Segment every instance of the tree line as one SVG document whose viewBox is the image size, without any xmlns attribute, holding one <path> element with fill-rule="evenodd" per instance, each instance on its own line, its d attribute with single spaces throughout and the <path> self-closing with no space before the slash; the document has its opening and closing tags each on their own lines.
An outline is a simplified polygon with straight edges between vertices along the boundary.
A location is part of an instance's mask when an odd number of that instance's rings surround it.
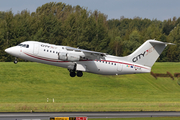
<svg viewBox="0 0 180 120">
<path fill-rule="evenodd" d="M 144 42 L 149 39 L 154 39 L 165 42 L 171 42 L 177 44 L 173 46 L 168 46 L 158 60 L 162 62 L 178 62 L 180 59 L 180 18 L 176 18 L 160 21 L 156 19 L 151 20 L 149 19 L 143 19 L 139 17 L 135 17 L 131 19 L 121 16 L 120 19 L 115 19 L 107 20 L 108 16 L 96 10 L 94 11 L 88 11 L 87 8 L 81 7 L 79 5 L 75 6 L 67 5 L 65 3 L 57 2 L 51 2 L 43 5 L 37 8 L 35 12 L 30 13 L 28 10 L 24 10 L 14 15 L 11 10 L 6 12 L 0 11 L 0 61 L 11 61 L 15 58 L 9 55 L 4 52 L 5 49 L 11 46 L 14 46 L 24 41 L 37 41 L 49 43 L 59 45 L 65 45 L 90 50 L 102 52 L 118 56 L 125 56 L 130 54 L 136 49 Z"/>
</svg>

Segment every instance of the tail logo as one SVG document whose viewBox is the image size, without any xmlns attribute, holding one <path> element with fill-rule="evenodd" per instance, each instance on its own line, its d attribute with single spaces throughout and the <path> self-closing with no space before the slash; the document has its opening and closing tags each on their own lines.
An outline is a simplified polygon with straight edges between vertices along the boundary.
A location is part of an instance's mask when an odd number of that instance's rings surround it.
<svg viewBox="0 0 180 120">
<path fill-rule="evenodd" d="M 132 59 L 133 62 L 137 62 L 137 61 L 145 56 L 146 56 L 150 53 L 154 51 L 155 47 L 154 49 L 154 46 L 150 48 L 142 53 L 141 53 Z"/>
</svg>

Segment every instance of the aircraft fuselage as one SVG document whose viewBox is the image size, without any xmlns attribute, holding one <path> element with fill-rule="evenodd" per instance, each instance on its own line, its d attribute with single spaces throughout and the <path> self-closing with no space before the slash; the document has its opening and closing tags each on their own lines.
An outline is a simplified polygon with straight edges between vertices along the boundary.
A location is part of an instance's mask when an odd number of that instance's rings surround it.
<svg viewBox="0 0 180 120">
<path fill-rule="evenodd" d="M 58 59 L 59 52 L 60 53 L 66 53 L 79 56 L 85 56 L 85 55 L 82 51 L 78 51 L 78 49 L 74 50 L 67 50 L 66 47 L 68 46 L 62 46 L 45 43 L 33 41 L 26 41 L 28 42 L 24 42 L 17 46 L 12 47 L 5 50 L 8 53 L 15 57 L 24 59 L 25 60 L 36 62 L 47 64 L 61 67 L 66 68 L 69 70 L 88 72 L 97 74 L 110 75 L 130 74 L 139 73 L 146 73 L 151 71 L 151 67 L 144 66 L 139 64 L 136 64 L 132 62 L 128 62 L 120 59 L 124 57 L 118 57 L 110 55 L 107 55 L 102 58 L 98 59 L 90 59 L 86 57 L 82 59 L 73 61 L 63 60 Z"/>
</svg>

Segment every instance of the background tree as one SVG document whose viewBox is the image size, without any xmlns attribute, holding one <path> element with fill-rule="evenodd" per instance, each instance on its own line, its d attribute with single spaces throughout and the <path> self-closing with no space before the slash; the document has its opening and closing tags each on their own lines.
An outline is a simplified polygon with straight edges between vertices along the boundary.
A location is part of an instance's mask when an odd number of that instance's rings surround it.
<svg viewBox="0 0 180 120">
<path fill-rule="evenodd" d="M 180 18 L 176 18 L 160 21 L 155 19 L 151 20 L 147 19 L 143 19 L 137 16 L 132 19 L 126 18 L 122 16 L 118 19 L 107 20 L 107 16 L 99 11 L 89 11 L 85 8 L 78 5 L 76 6 L 67 5 L 61 2 L 51 2 L 43 5 L 37 8 L 36 11 L 31 13 L 26 10 L 23 10 L 17 14 L 13 14 L 11 10 L 6 12 L 0 12 L 0 61 L 12 61 L 14 58 L 3 51 L 10 46 L 14 46 L 24 41 L 38 41 L 50 43 L 54 44 L 65 45 L 75 47 L 112 54 L 118 56 L 125 56 L 130 54 L 144 42 L 149 39 L 154 39 L 165 42 L 171 42 L 176 43 L 176 46 L 168 46 L 159 58 L 158 61 L 180 61 L 180 35 L 179 28 Z"/>
</svg>

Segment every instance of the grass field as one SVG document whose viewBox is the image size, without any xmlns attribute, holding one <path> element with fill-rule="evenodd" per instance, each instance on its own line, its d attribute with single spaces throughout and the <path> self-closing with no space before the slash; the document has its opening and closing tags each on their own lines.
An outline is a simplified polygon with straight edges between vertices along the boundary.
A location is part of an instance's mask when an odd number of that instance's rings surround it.
<svg viewBox="0 0 180 120">
<path fill-rule="evenodd" d="M 84 76 L 80 78 L 78 77 L 73 78 L 69 77 L 69 73 L 66 69 L 58 67 L 41 64 L 37 63 L 27 62 L 20 62 L 16 65 L 12 63 L 4 62 L 0 62 L 0 112 L 27 112 L 31 111 L 38 112 L 80 111 L 180 111 L 180 87 L 177 83 L 178 79 L 173 80 L 170 78 L 158 78 L 157 80 L 149 74 L 135 74 L 131 75 L 109 76 L 98 75 L 89 73 L 84 73 Z M 168 71 L 173 74 L 179 72 L 180 74 L 180 63 L 156 63 L 151 70 L 155 73 L 165 73 Z M 47 98 L 49 98 L 48 104 L 47 102 Z M 54 97 L 54 103 L 52 102 Z"/>
</svg>

